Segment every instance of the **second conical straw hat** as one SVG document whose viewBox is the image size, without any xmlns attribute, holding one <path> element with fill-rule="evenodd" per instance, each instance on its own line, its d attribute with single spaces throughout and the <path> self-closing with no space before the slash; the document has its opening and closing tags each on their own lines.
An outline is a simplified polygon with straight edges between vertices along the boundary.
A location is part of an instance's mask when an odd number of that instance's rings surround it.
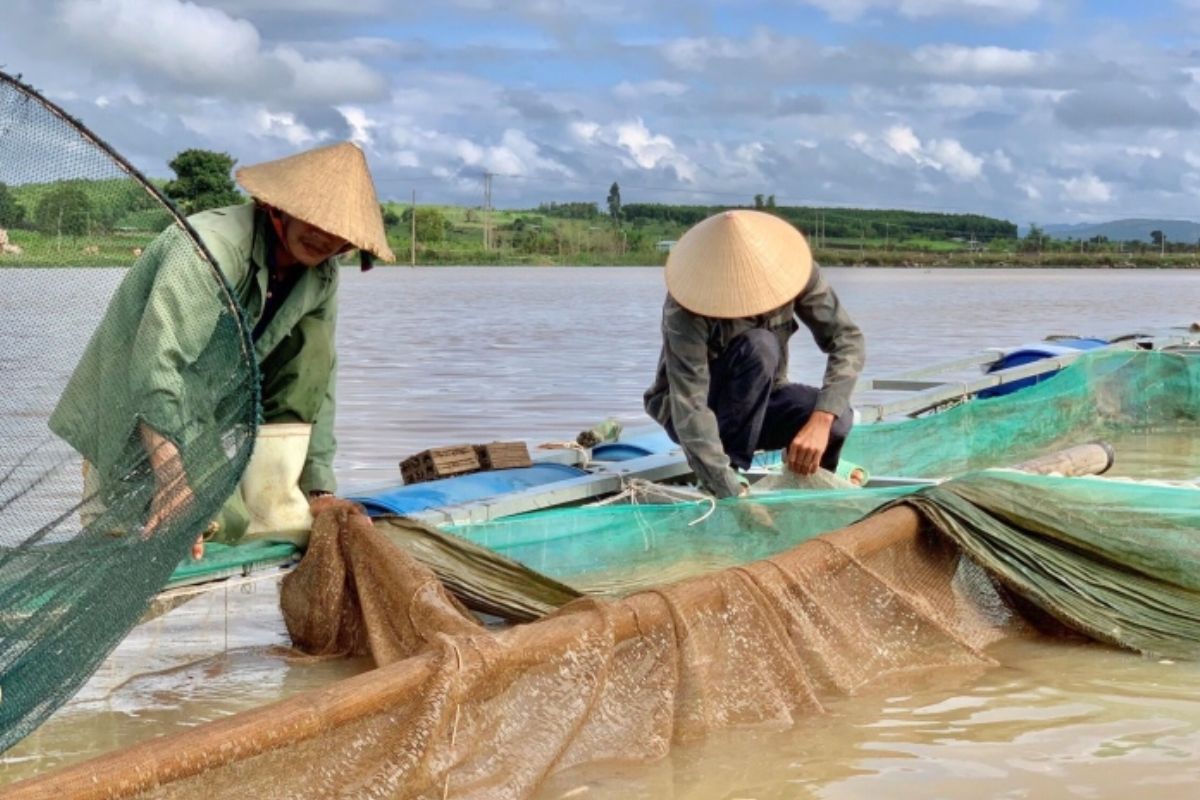
<svg viewBox="0 0 1200 800">
<path fill-rule="evenodd" d="M 364 154 L 358 146 L 350 142 L 342 142 L 272 161 L 241 168 L 234 173 L 238 183 L 253 197 L 288 214 L 347 241 L 356 248 L 367 251 L 384 261 L 394 261 L 395 257 L 387 243 L 380 207 Z"/>
<path fill-rule="evenodd" d="M 768 312 L 793 300 L 803 291 L 812 273 L 813 263 L 810 249 L 803 235 L 789 222 L 770 214 L 748 210 L 733 210 L 713 215 L 690 228 L 670 251 L 665 270 L 668 292 L 680 305 L 696 314 L 719 318 L 749 317 Z"/>
</svg>

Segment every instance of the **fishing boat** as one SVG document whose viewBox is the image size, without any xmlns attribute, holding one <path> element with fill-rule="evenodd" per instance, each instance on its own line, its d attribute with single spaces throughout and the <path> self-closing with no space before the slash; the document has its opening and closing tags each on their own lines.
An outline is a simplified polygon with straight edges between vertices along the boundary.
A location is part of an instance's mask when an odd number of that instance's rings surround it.
<svg viewBox="0 0 1200 800">
<path fill-rule="evenodd" d="M 385 641 L 390 634 L 410 642 L 372 671 L 225 720 L 162 737 L 14 787 L 14 797 L 39 797 L 85 786 L 88 797 L 122 797 L 164 788 L 180 796 L 200 790 L 221 796 L 268 784 L 273 796 L 334 793 L 337 786 L 388 786 L 405 796 L 531 796 L 552 777 L 583 765 L 659 759 L 673 743 L 748 725 L 790 726 L 869 686 L 911 685 L 915 676 L 1008 664 L 992 645 L 1036 638 L 1043 623 L 1166 660 L 1200 658 L 1200 597 L 1193 533 L 1200 527 L 1199 482 L 1056 476 L 990 469 L 1094 434 L 1172 435 L 1187 443 L 1200 439 L 1200 364 L 1191 332 L 1177 331 L 1043 358 L 960 381 L 931 369 L 865 385 L 864 391 L 900 392 L 901 419 L 860 425 L 843 453 L 879 472 L 864 488 L 762 493 L 746 501 L 597 504 L 625 492 L 636 475 L 687 481 L 671 446 L 631 437 L 616 456 L 586 464 L 560 452 L 541 460 L 577 471 L 548 470 L 546 482 L 506 485 L 504 475 L 466 476 L 474 488 L 439 491 L 439 503 L 421 509 L 416 486 L 363 493 L 360 502 L 376 505 L 369 536 L 403 544 L 406 519 L 392 510 L 411 500 L 410 515 L 439 523 L 438 536 L 467 543 L 469 555 L 491 554 L 488 567 L 517 562 L 530 575 L 558 581 L 558 606 L 582 594 L 602 595 L 525 625 L 485 629 L 454 608 L 423 567 L 397 566 L 401 579 L 371 601 L 330 599 L 318 591 L 308 609 L 332 621 L 352 610 Z M 1031 378 L 1038 381 L 1003 395 L 979 399 L 978 392 Z M 773 519 L 769 535 L 751 535 L 757 504 Z M 756 471 L 768 479 L 778 458 L 765 453 Z M 327 571 L 306 560 L 308 580 Z"/>
<path fill-rule="evenodd" d="M 572 578 L 567 551 L 599 540 L 575 518 L 575 542 L 569 546 L 563 534 L 530 535 L 527 522 L 517 537 L 496 523 L 540 511 L 625 502 L 696 505 L 697 495 L 685 491 L 694 477 L 681 449 L 662 430 L 641 428 L 589 447 L 543 448 L 531 443 L 531 466 L 475 472 L 414 484 L 394 483 L 352 491 L 349 496 L 381 523 L 400 518 L 417 521 L 559 578 Z M 873 468 L 864 488 L 821 493 L 837 513 L 813 516 L 814 524 L 804 526 L 807 535 L 819 533 L 819 525 L 838 527 L 899 495 L 980 466 L 1006 466 L 1071 443 L 1058 435 L 1012 443 L 956 465 L 922 465 L 909 452 L 913 445 L 903 421 L 925 420 L 926 431 L 943 426 L 952 410 L 987 401 L 994 407 L 1025 408 L 1010 402 L 1082 360 L 1143 353 L 1194 353 L 1200 338 L 1189 326 L 1105 337 L 1055 337 L 1014 347 L 997 348 L 884 377 L 864 379 L 853 403 L 858 423 L 844 453 Z M 159 608 L 169 608 L 171 598 L 187 597 L 230 579 L 240 580 L 291 569 L 303 555 L 303 548 L 289 541 L 272 541 L 269 537 L 233 546 L 209 545 L 203 560 L 182 562 L 160 596 Z M 749 475 L 752 482 L 779 474 L 781 457 L 777 452 L 759 454 Z M 612 548 L 613 565 L 598 564 L 594 553 L 587 568 L 603 572 L 620 567 L 621 547 Z M 894 452 L 890 460 L 872 456 L 872 450 Z M 676 492 L 654 494 L 654 487 L 675 487 Z M 896 448 L 896 437 L 910 440 L 906 447 Z"/>
</svg>

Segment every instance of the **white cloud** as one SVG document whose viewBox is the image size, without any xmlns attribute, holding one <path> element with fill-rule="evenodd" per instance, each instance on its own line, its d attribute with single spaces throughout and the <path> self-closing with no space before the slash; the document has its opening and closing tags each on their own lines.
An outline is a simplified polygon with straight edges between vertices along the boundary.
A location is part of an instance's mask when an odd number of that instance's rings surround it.
<svg viewBox="0 0 1200 800">
<path fill-rule="evenodd" d="M 114 65 L 136 70 L 150 80 L 168 80 L 180 88 L 204 95 L 231 97 L 279 97 L 319 103 L 378 97 L 387 89 L 385 79 L 359 61 L 346 57 L 311 59 L 289 46 L 265 47 L 257 28 L 246 20 L 234 18 L 222 10 L 182 0 L 65 0 L 58 10 L 58 20 L 70 38 L 92 56 Z"/>
<path fill-rule="evenodd" d="M 661 166 L 672 168 L 680 180 L 689 183 L 695 181 L 696 168 L 687 157 L 678 151 L 671 138 L 662 134 L 653 134 L 640 118 L 629 122 L 621 123 L 616 126 L 616 141 L 632 158 L 636 164 L 644 169 L 651 169 Z"/>
<path fill-rule="evenodd" d="M 572 121 L 568 127 L 571 134 L 577 139 L 584 142 L 590 142 L 595 140 L 600 131 L 601 127 L 598 123 L 589 121 Z"/>
<path fill-rule="evenodd" d="M 520 174 L 557 173 L 571 178 L 573 174 L 569 168 L 555 160 L 544 156 L 539 145 L 529 139 L 523 131 L 515 129 L 504 130 L 499 144 L 488 148 L 485 161 L 492 171 L 503 173 Z"/>
<path fill-rule="evenodd" d="M 211 80 L 232 84 L 261 66 L 260 37 L 254 26 L 247 21 L 234 19 L 222 11 L 176 0 L 67 0 L 59 8 L 60 19 L 66 31 L 82 45 L 109 59 L 156 69 L 181 83 L 188 84 Z"/>
<path fill-rule="evenodd" d="M 1113 198 L 1112 189 L 1095 175 L 1089 173 L 1062 181 L 1062 185 L 1066 198 L 1073 201 L 1089 204 L 1100 204 L 1110 202 Z"/>
<path fill-rule="evenodd" d="M 985 109 L 994 109 L 1004 107 L 1006 99 L 1003 91 L 994 87 L 979 87 L 956 83 L 954 84 L 933 84 L 928 87 L 929 104 L 936 108 L 964 110 Z"/>
<path fill-rule="evenodd" d="M 956 139 L 940 139 L 931 141 L 927 150 L 929 160 L 936 168 L 943 169 L 956 180 L 965 181 L 973 180 L 981 175 L 983 163 L 982 159 L 970 153 Z"/>
<path fill-rule="evenodd" d="M 372 130 L 378 127 L 378 123 L 362 108 L 351 106 L 346 106 L 338 109 L 350 127 L 351 131 L 350 140 L 364 147 L 371 145 L 373 141 Z"/>
<path fill-rule="evenodd" d="M 522 131 L 510 128 L 503 131 L 498 141 L 482 141 L 440 130 L 422 127 L 409 118 L 395 118 L 378 122 L 377 128 L 387 134 L 376 136 L 376 147 L 383 159 L 398 166 L 426 165 L 438 175 L 447 177 L 467 168 L 477 174 L 487 171 L 506 176 L 532 177 L 542 175 L 575 176 L 570 168 L 544 153 L 542 148 Z"/>
<path fill-rule="evenodd" d="M 744 57 L 745 52 L 737 47 L 735 43 L 728 39 L 703 37 L 688 37 L 669 40 L 662 48 L 663 55 L 668 62 L 681 69 L 690 70 L 700 69 L 713 59 L 722 58 Z"/>
<path fill-rule="evenodd" d="M 1037 53 L 1027 50 L 1015 50 L 993 46 L 969 47 L 954 45 L 926 45 L 918 48 L 913 54 L 914 59 L 921 69 L 930 75 L 961 80 L 968 78 L 987 79 L 1004 79 L 1033 75 L 1044 66 Z"/>
<path fill-rule="evenodd" d="M 633 4 L 632 0 L 449 0 L 432 6 L 380 0 L 6 0 L 0 34 L 2 58 L 155 177 L 175 152 L 193 146 L 230 152 L 244 164 L 284 155 L 301 147 L 347 136 L 365 145 L 386 186 L 404 195 L 417 180 L 425 201 L 477 202 L 483 170 L 533 176 L 530 180 L 498 180 L 498 204 L 601 198 L 613 180 L 648 186 L 646 200 L 748 201 L 757 192 L 774 192 L 780 202 L 915 206 L 988 213 L 1020 220 L 1069 221 L 1071 215 L 1104 213 L 1119 196 L 1122 214 L 1173 215 L 1193 201 L 1200 178 L 1200 71 L 1182 39 L 1166 47 L 1145 24 L 1108 19 L 1079 2 L 1070 18 L 1056 15 L 1066 0 L 826 0 L 810 3 L 861 23 L 823 28 L 819 36 L 772 13 L 772 3 L 736 3 L 737 31 L 724 24 L 730 0 Z M 1006 20 L 1043 18 L 990 36 L 986 25 Z M 437 17 L 447 34 L 422 40 L 423 24 Z M 969 29 L 930 21 L 935 16 L 969 18 Z M 396 25 L 364 24 L 385 13 Z M 480 25 L 504 15 L 504 26 Z"/>
<path fill-rule="evenodd" d="M 292 47 L 278 47 L 271 54 L 290 69 L 295 91 L 310 103 L 338 103 L 348 98 L 380 96 L 386 92 L 387 84 L 383 77 L 357 60 L 345 57 L 322 59 L 307 59 Z"/>
<path fill-rule="evenodd" d="M 805 0 L 808 4 L 824 10 L 834 20 L 846 22 L 855 20 L 873 11 L 893 12 L 909 18 L 920 18 L 945 16 L 968 17 L 985 17 L 1003 19 L 1021 19 L 1031 17 L 1045 10 L 1047 4 L 1041 0 Z"/>
<path fill-rule="evenodd" d="M 262 11 L 282 11 L 294 14 L 313 13 L 333 13 L 346 15 L 382 13 L 388 10 L 389 3 L 385 0 L 207 0 L 208 5 L 224 8 L 230 11 L 245 14 Z"/>
<path fill-rule="evenodd" d="M 928 167 L 946 174 L 956 181 L 969 181 L 979 177 L 982 172 L 983 160 L 966 150 L 957 140 L 949 138 L 931 140 L 925 144 L 909 126 L 895 125 L 884 131 L 883 141 L 892 152 L 910 160 L 923 167 Z M 860 133 L 855 140 L 858 146 L 870 155 L 873 151 Z"/>
<path fill-rule="evenodd" d="M 261 109 L 255 116 L 255 125 L 250 131 L 255 135 L 283 140 L 296 149 L 304 148 L 315 144 L 320 137 L 305 125 L 297 121 L 295 115 L 289 112 L 272 113 Z"/>
<path fill-rule="evenodd" d="M 657 97 L 677 97 L 689 91 L 687 85 L 680 82 L 660 79 L 634 83 L 623 81 L 614 87 L 613 93 L 617 98 L 625 100 L 638 100 Z"/>
<path fill-rule="evenodd" d="M 884 139 L 888 146 L 897 153 L 911 158 L 920 162 L 922 147 L 920 140 L 911 128 L 904 126 L 893 126 L 885 132 Z"/>
</svg>

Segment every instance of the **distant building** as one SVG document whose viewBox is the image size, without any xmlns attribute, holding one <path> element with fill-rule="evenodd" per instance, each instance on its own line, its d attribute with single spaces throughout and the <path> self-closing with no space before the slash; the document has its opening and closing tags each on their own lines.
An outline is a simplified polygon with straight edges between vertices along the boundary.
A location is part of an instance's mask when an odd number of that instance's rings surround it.
<svg viewBox="0 0 1200 800">
<path fill-rule="evenodd" d="M 655 247 L 658 252 L 670 252 L 677 243 L 677 240 L 661 240 L 656 243 Z"/>
</svg>

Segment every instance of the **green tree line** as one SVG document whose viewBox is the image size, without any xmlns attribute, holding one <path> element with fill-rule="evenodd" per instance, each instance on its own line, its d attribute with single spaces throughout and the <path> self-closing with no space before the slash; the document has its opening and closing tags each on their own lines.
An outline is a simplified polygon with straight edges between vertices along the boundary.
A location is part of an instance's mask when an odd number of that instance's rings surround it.
<svg viewBox="0 0 1200 800">
<path fill-rule="evenodd" d="M 0 182 L 0 227 L 33 230 L 52 236 L 98 236 L 120 231 L 157 231 L 169 224 L 170 216 L 141 184 L 129 177 L 32 183 L 10 186 Z M 177 177 L 161 185 L 164 193 L 176 203 L 185 214 L 238 203 L 245 199 L 235 188 L 231 175 L 235 160 L 227 154 L 194 149 L 181 152 L 168 164 Z"/>
<path fill-rule="evenodd" d="M 938 240 L 975 237 L 985 241 L 998 238 L 1017 239 L 1017 225 L 1009 221 L 975 214 L 959 214 L 896 210 L 884 210 L 775 205 L 774 196 L 757 195 L 753 207 L 780 216 L 811 236 L 816 235 L 824 239 L 889 239 L 924 238 Z M 681 205 L 635 203 L 626 203 L 621 208 L 622 218 L 630 224 L 668 224 L 686 228 L 717 212 L 731 208 L 746 208 L 751 206 Z"/>
</svg>

